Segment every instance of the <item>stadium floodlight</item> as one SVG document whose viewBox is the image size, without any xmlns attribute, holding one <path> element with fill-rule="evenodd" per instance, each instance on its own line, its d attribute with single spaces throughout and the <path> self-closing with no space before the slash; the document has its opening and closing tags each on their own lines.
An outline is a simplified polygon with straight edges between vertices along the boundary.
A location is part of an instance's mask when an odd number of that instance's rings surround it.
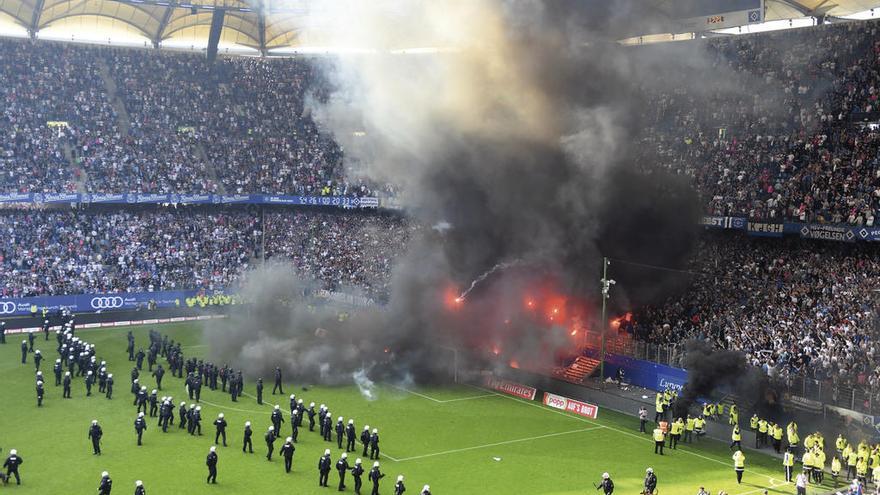
<svg viewBox="0 0 880 495">
<path fill-rule="evenodd" d="M 610 288 L 617 283 L 614 279 L 609 279 L 607 274 L 610 263 L 608 257 L 603 257 L 603 274 L 600 280 L 602 299 L 602 309 L 601 313 L 602 323 L 600 328 L 601 334 L 601 341 L 599 365 L 600 371 L 600 382 L 604 384 L 605 373 L 604 372 L 604 367 L 606 347 L 606 332 L 608 328 L 606 312 L 607 301 L 610 296 Z"/>
</svg>

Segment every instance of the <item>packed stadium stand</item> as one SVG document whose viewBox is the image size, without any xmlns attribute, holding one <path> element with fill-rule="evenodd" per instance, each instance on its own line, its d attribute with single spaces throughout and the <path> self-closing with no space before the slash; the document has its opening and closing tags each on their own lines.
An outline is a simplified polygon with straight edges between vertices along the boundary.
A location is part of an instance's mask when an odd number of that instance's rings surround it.
<svg viewBox="0 0 880 495">
<path fill-rule="evenodd" d="M 341 151 L 331 137 L 320 131 L 305 109 L 305 97 L 318 97 L 326 91 L 311 62 L 288 59 L 273 60 L 224 58 L 211 67 L 200 55 L 149 50 L 87 47 L 61 43 L 0 40 L 0 74 L 6 82 L 2 91 L 7 105 L 0 130 L 4 136 L 3 192 L 200 193 L 211 192 L 365 196 L 372 192 L 365 182 L 345 179 Z"/>
<path fill-rule="evenodd" d="M 254 209 L 217 209 L 176 211 L 145 209 L 138 211 L 63 211 L 5 210 L 0 217 L 0 268 L 0 296 L 19 297 L 105 292 L 130 292 L 187 289 L 215 290 L 233 287 L 242 271 L 264 259 L 261 252 L 262 215 Z M 321 281 L 325 289 L 356 291 L 378 300 L 386 298 L 392 260 L 402 250 L 411 228 L 397 216 L 318 213 L 300 213 L 287 210 L 265 212 L 266 259 L 289 259 L 300 272 Z"/>
<path fill-rule="evenodd" d="M 213 65 L 196 55 L 150 50 L 82 46 L 36 41 L 0 40 L 3 111 L 0 121 L 0 188 L 4 192 L 303 194 L 319 196 L 362 196 L 383 194 L 388 188 L 354 178 L 343 166 L 343 149 L 309 116 L 307 99 L 325 98 L 329 89 L 312 59 L 221 58 Z M 644 108 L 643 162 L 691 178 L 707 215 L 873 227 L 880 205 L 880 140 L 876 126 L 880 88 L 880 24 L 870 20 L 773 33 L 687 42 L 688 47 L 705 45 L 715 70 L 749 73 L 755 85 L 747 91 L 732 90 L 700 95 L 646 89 L 649 104 Z M 257 209 L 221 208 L 54 211 L 6 208 L 1 215 L 0 286 L 5 297 L 233 286 L 241 270 L 264 258 L 286 258 L 331 289 L 355 288 L 378 300 L 388 297 L 390 268 L 417 226 L 396 214 L 270 210 L 263 220 Z M 637 339 L 657 344 L 677 344 L 687 337 L 707 338 L 720 347 L 745 350 L 755 364 L 779 374 L 799 374 L 878 387 L 877 343 L 870 337 L 875 318 L 869 308 L 880 279 L 880 260 L 871 245 L 839 245 L 788 239 L 752 239 L 715 233 L 702 239 L 693 264 L 693 285 L 686 294 L 640 311 L 626 328 Z M 265 253 L 257 238 L 265 228 Z"/>
<path fill-rule="evenodd" d="M 735 235 L 710 235 L 702 239 L 692 268 L 694 279 L 689 291 L 662 304 L 636 313 L 632 324 L 624 328 L 639 339 L 658 344 L 675 344 L 691 338 L 708 339 L 719 347 L 744 350 L 753 363 L 781 374 L 803 374 L 820 379 L 878 381 L 873 362 L 877 350 L 870 336 L 876 323 L 872 308 L 876 303 L 876 292 L 880 287 L 880 261 L 873 246 L 836 243 L 805 243 L 799 240 L 781 239 L 758 239 Z"/>
<path fill-rule="evenodd" d="M 876 128 L 860 125 L 861 120 L 877 114 L 879 33 L 876 21 L 816 27 L 779 33 L 752 35 L 704 42 L 713 64 L 710 72 L 750 74 L 749 88 L 720 88 L 710 94 L 699 95 L 671 92 L 651 95 L 646 117 L 651 126 L 643 142 L 650 155 L 673 172 L 690 177 L 702 197 L 708 215 L 741 215 L 760 219 L 813 221 L 823 223 L 873 225 L 880 202 L 880 178 L 877 155 L 878 143 Z"/>
<path fill-rule="evenodd" d="M 306 108 L 305 98 L 326 95 L 327 85 L 308 59 L 222 58 L 212 68 L 201 56 L 148 50 L 91 47 L 45 42 L 0 40 L 0 68 L 6 105 L 2 122 L 4 161 L 0 184 L 4 192 L 96 192 L 195 193 L 212 192 L 365 196 L 382 191 L 344 171 L 340 146 L 314 122 Z M 645 113 L 647 130 L 642 139 L 647 160 L 692 178 L 709 214 L 863 225 L 873 225 L 880 202 L 876 130 L 855 123 L 876 112 L 879 28 L 874 21 L 705 41 L 716 71 L 729 70 L 753 75 L 754 88 L 746 92 L 718 90 L 717 94 L 697 95 L 670 93 L 651 94 Z M 819 57 L 806 47 L 821 46 Z M 47 128 L 46 122 L 66 123 Z"/>
</svg>

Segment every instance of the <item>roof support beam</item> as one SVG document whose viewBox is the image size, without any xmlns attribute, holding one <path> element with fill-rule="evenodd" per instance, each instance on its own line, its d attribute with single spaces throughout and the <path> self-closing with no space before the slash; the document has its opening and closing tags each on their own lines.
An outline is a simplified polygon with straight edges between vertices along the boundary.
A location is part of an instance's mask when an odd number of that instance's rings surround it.
<svg viewBox="0 0 880 495">
<path fill-rule="evenodd" d="M 267 55 L 266 40 L 266 21 L 264 0 L 259 0 L 258 9 L 258 35 L 259 49 L 261 56 L 265 57 Z"/>
<path fill-rule="evenodd" d="M 174 8 L 173 4 L 169 4 L 165 9 L 159 24 L 155 33 L 153 37 L 152 36 L 152 41 L 154 48 L 158 48 L 163 36 L 165 30 L 170 20 L 173 13 Z"/>
<path fill-rule="evenodd" d="M 32 39 L 35 38 L 36 34 L 39 29 L 39 25 L 43 9 L 45 4 L 43 0 L 36 0 L 33 12 L 30 23 L 28 27 L 28 31 L 29 35 Z"/>
</svg>

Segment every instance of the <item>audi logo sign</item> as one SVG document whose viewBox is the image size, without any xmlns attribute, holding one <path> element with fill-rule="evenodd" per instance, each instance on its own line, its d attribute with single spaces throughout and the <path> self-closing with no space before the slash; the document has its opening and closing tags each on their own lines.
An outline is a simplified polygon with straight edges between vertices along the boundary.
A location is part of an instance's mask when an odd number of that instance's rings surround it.
<svg viewBox="0 0 880 495">
<path fill-rule="evenodd" d="M 95 297 L 91 299 L 90 304 L 92 308 L 97 309 L 110 309 L 121 308 L 124 303 L 123 297 L 113 296 L 107 297 Z"/>
<path fill-rule="evenodd" d="M 11 314 L 15 312 L 17 308 L 16 303 L 9 301 L 2 301 L 0 304 L 0 314 Z"/>
</svg>

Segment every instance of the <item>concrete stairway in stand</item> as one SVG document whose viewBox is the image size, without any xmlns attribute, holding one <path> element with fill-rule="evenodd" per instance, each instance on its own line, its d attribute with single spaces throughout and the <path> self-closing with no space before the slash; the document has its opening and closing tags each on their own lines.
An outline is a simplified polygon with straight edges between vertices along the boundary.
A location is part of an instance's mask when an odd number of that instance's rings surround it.
<svg viewBox="0 0 880 495">
<path fill-rule="evenodd" d="M 599 360 L 583 356 L 578 356 L 572 364 L 555 372 L 556 377 L 569 382 L 577 384 L 581 383 L 587 378 L 592 375 L 599 366 Z"/>
</svg>

